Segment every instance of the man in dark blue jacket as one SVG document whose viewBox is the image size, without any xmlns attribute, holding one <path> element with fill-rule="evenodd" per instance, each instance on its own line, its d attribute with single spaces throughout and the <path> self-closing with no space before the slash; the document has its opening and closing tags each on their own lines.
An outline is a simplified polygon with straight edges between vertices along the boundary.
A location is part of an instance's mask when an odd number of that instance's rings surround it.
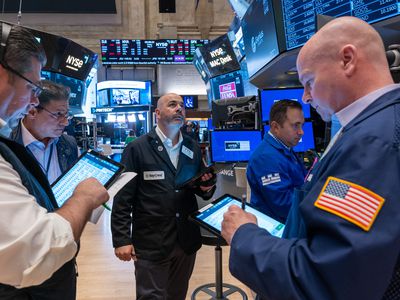
<svg viewBox="0 0 400 300">
<path fill-rule="evenodd" d="M 284 224 L 292 203 L 292 196 L 295 188 L 303 186 L 306 171 L 302 163 L 293 151 L 293 147 L 297 145 L 301 139 L 304 133 L 302 127 L 304 123 L 304 118 L 300 102 L 289 100 L 282 100 L 275 103 L 272 107 L 270 113 L 270 130 L 266 132 L 263 140 L 252 155 L 249 162 L 247 170 L 247 179 L 251 189 L 251 203 L 261 211 Z"/>
<path fill-rule="evenodd" d="M 156 111 L 157 127 L 147 134 L 139 137 L 127 145 L 122 156 L 122 163 L 126 165 L 127 170 L 137 173 L 137 176 L 121 189 L 114 199 L 111 221 L 111 227 L 116 256 L 123 261 L 135 260 L 136 292 L 136 299 L 185 300 L 189 280 L 193 270 L 196 252 L 201 247 L 201 239 L 199 227 L 188 220 L 188 215 L 198 209 L 195 193 L 205 199 L 210 199 L 215 189 L 215 183 L 211 180 L 216 177 L 208 173 L 202 176 L 199 186 L 192 188 L 180 186 L 193 177 L 201 170 L 203 163 L 201 152 L 198 143 L 189 137 L 181 134 L 180 129 L 184 122 L 185 113 L 183 100 L 179 95 L 171 93 L 163 96 L 158 100 Z"/>
<path fill-rule="evenodd" d="M 371 26 L 358 18 L 344 17 L 332 21 L 326 25 L 309 40 L 300 51 L 297 62 L 299 77 L 305 89 L 303 100 L 312 104 L 326 120 L 335 112 L 342 126 L 333 144 L 311 173 L 303 189 L 305 197 L 299 201 L 299 206 L 293 205 L 288 218 L 287 228 L 291 232 L 290 239 L 278 239 L 258 227 L 254 216 L 232 206 L 225 215 L 222 226 L 224 238 L 231 244 L 230 269 L 232 274 L 256 291 L 262 299 L 364 299 L 400 299 L 400 200 L 400 86 L 393 83 L 380 36 Z M 292 222 L 296 216 L 299 222 Z"/>
</svg>

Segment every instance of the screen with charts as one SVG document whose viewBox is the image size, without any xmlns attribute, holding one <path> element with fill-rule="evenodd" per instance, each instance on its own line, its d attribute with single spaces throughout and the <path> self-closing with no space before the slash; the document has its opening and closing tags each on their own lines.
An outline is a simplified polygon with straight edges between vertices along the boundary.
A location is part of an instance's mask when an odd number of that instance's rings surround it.
<svg viewBox="0 0 400 300">
<path fill-rule="evenodd" d="M 223 215 L 228 209 L 231 205 L 235 205 L 241 208 L 241 202 L 237 199 L 229 195 L 225 195 L 220 198 L 214 201 L 210 204 L 206 206 L 193 215 L 192 218 L 204 225 L 207 228 L 213 232 L 220 235 L 221 231 L 221 224 L 223 219 Z M 271 235 L 278 237 L 282 237 L 285 225 L 281 223 L 255 209 L 246 203 L 245 210 L 250 213 L 256 216 L 259 227 L 266 229 Z"/>
<path fill-rule="evenodd" d="M 300 102 L 302 105 L 304 116 L 304 118 L 310 118 L 310 104 L 306 104 L 302 101 L 303 91 L 302 87 L 297 89 L 279 89 L 263 90 L 260 92 L 260 96 L 261 114 L 262 122 L 266 122 L 269 121 L 269 117 L 270 111 L 274 103 L 280 100 L 286 99 Z"/>
<path fill-rule="evenodd" d="M 211 144 L 212 162 L 243 162 L 248 161 L 251 155 L 261 142 L 262 140 L 262 135 L 261 131 L 251 130 L 241 130 L 243 131 L 236 130 L 230 131 L 211 131 Z"/>
<path fill-rule="evenodd" d="M 58 178 L 51 186 L 58 206 L 61 207 L 71 196 L 77 185 L 82 181 L 88 178 L 93 177 L 106 187 L 123 171 L 124 167 L 118 163 L 108 158 L 93 151 L 91 151 L 83 154 L 77 162 L 65 173 Z"/>
<path fill-rule="evenodd" d="M 311 149 L 315 149 L 314 135 L 313 130 L 312 122 L 305 122 L 303 126 L 304 135 L 303 136 L 299 143 L 292 149 L 296 152 L 304 152 Z M 264 132 L 268 132 L 270 127 L 266 124 L 264 127 Z"/>
</svg>

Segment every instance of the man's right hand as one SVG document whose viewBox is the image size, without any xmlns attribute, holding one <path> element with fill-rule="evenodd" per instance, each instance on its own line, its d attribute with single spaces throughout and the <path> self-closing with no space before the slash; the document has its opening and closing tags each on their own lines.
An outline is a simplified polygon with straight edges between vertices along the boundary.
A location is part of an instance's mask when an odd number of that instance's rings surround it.
<svg viewBox="0 0 400 300">
<path fill-rule="evenodd" d="M 95 209 L 107 201 L 109 197 L 108 193 L 104 186 L 97 180 L 93 178 L 88 178 L 79 183 L 76 187 L 72 196 L 76 196 L 77 198 L 81 198 L 88 199 L 84 201 L 90 201 L 91 209 Z"/>
<path fill-rule="evenodd" d="M 135 261 L 137 261 L 137 257 L 133 245 L 128 245 L 124 246 L 118 247 L 114 249 L 115 254 L 120 260 L 125 261 L 130 261 L 131 259 Z"/>
</svg>

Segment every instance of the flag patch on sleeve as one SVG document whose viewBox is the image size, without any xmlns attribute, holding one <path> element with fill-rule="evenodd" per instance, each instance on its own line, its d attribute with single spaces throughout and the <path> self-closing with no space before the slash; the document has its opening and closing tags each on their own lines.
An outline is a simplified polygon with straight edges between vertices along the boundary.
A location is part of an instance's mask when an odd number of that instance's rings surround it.
<svg viewBox="0 0 400 300">
<path fill-rule="evenodd" d="M 369 231 L 385 200 L 380 196 L 369 190 L 359 185 L 333 177 L 328 177 L 328 178 L 319 196 L 314 205 L 319 208 L 343 218 L 367 231 Z"/>
</svg>

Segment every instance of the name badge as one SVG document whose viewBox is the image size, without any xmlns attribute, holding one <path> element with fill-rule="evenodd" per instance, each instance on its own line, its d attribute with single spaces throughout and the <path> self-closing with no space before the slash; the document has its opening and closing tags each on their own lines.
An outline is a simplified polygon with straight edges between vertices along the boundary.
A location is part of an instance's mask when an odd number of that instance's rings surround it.
<svg viewBox="0 0 400 300">
<path fill-rule="evenodd" d="M 182 146 L 182 153 L 189 157 L 191 159 L 193 159 L 194 154 L 192 150 L 188 149 L 186 146 Z"/>
<path fill-rule="evenodd" d="M 143 174 L 144 180 L 164 180 L 165 178 L 165 176 L 164 171 L 144 171 Z"/>
</svg>

